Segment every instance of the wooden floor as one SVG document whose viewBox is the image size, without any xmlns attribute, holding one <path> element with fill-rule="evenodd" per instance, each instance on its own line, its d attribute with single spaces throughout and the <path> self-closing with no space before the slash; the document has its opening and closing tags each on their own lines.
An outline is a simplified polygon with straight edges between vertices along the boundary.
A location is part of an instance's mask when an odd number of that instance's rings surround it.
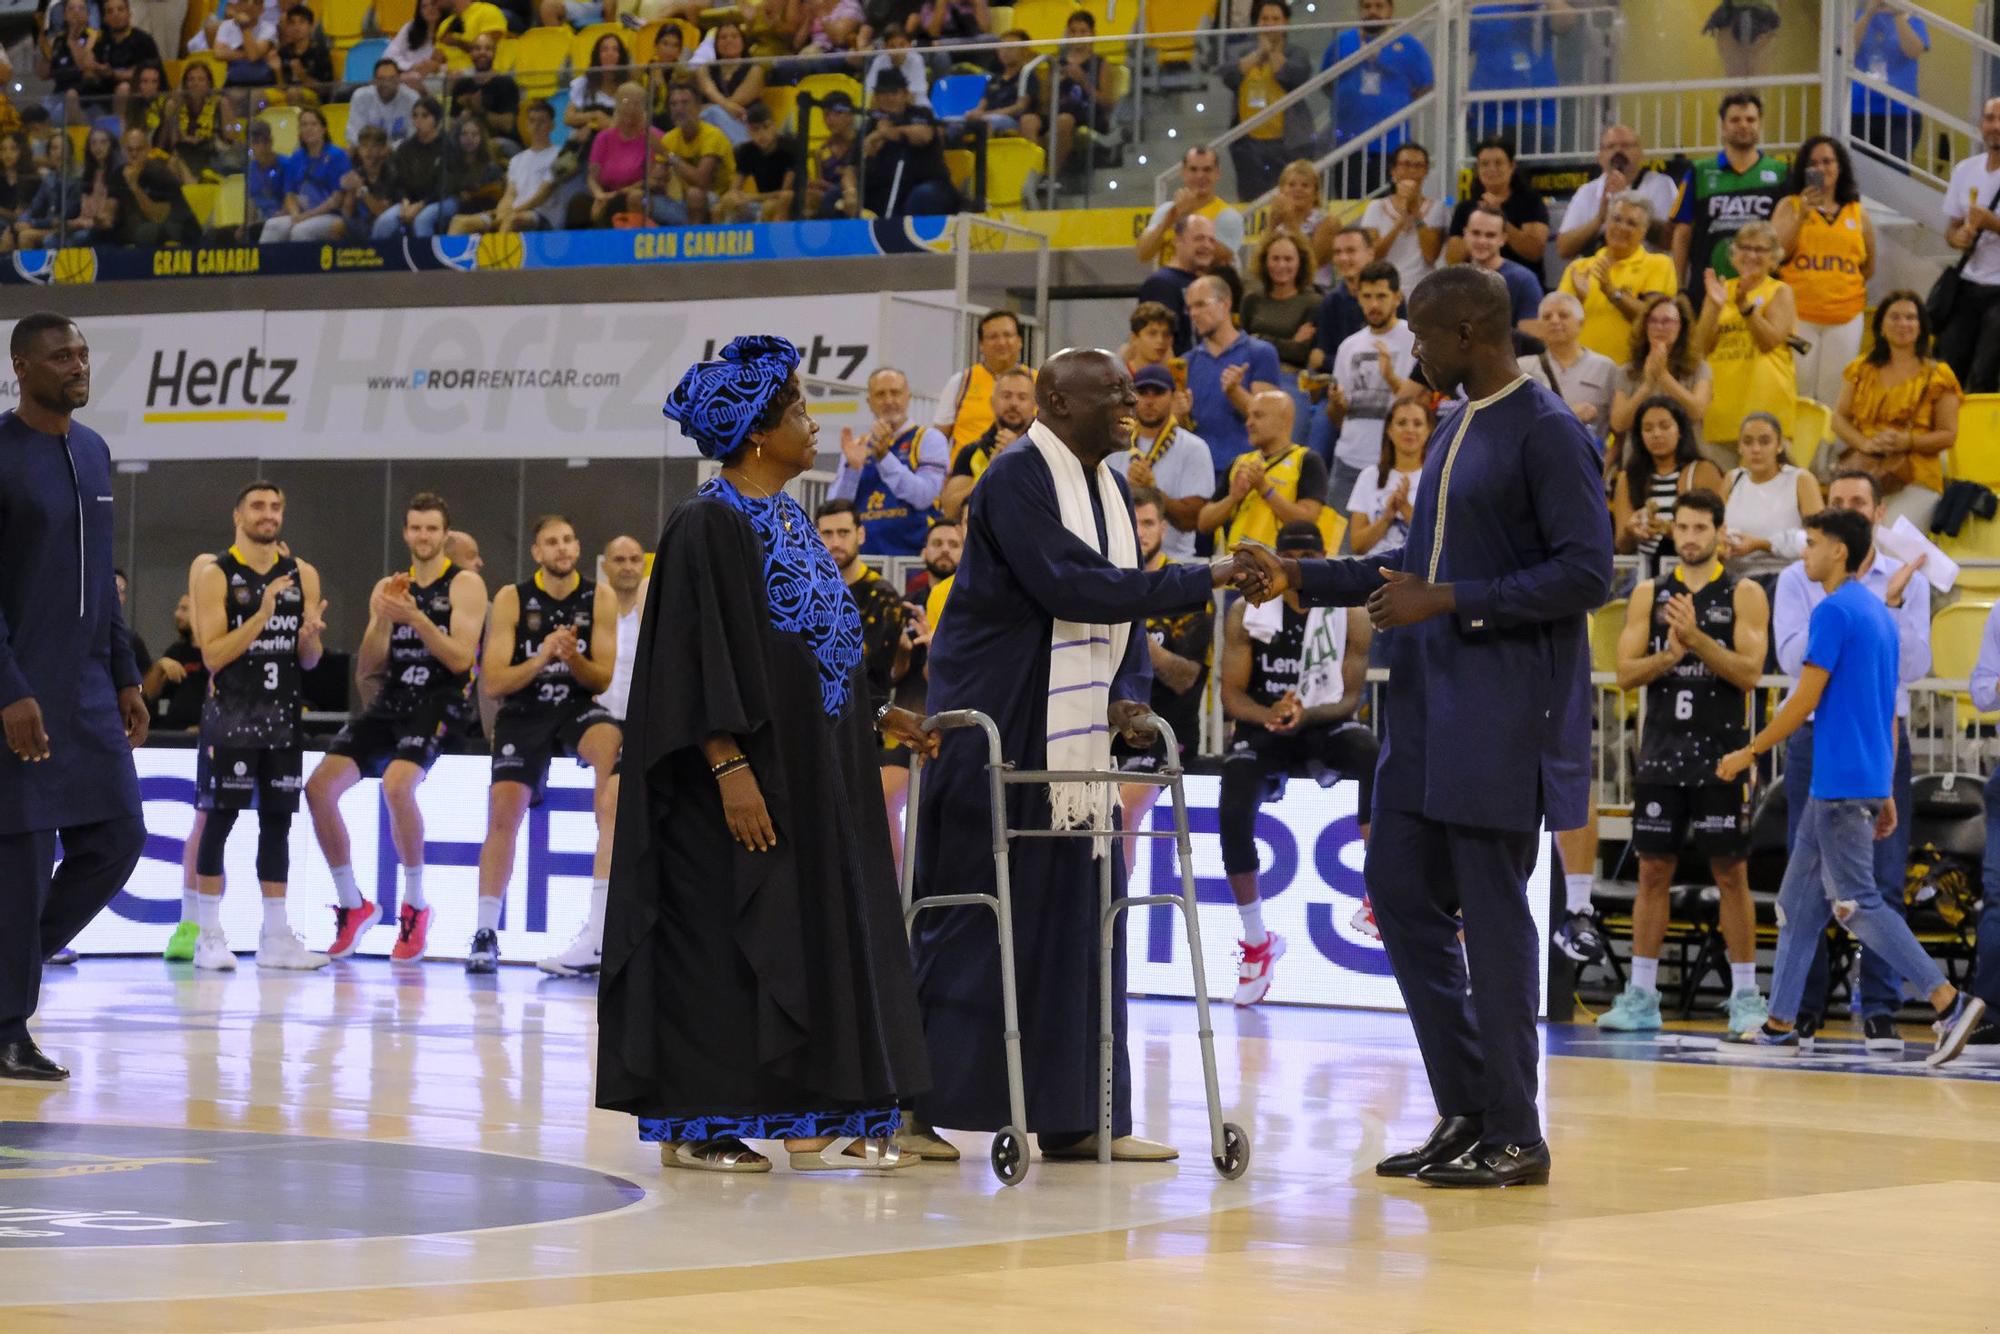
<svg viewBox="0 0 2000 1334">
<path fill-rule="evenodd" d="M 1751 1064 L 1668 1043 L 1600 1041 L 1591 1029 L 1550 1029 L 1545 1084 L 1557 1178 L 1549 1189 L 1459 1195 L 1372 1177 L 1372 1160 L 1426 1132 L 1432 1110 L 1400 1016 L 1281 1009 L 1217 1015 L 1225 1104 L 1254 1137 L 1250 1174 L 1225 1183 L 1210 1168 L 1191 1008 L 1179 1003 L 1134 1004 L 1140 1129 L 1180 1144 L 1188 1156 L 1163 1168 L 1037 1164 L 1025 1185 L 1002 1191 L 986 1167 L 984 1137 L 958 1136 L 967 1160 L 881 1181 L 788 1174 L 736 1180 L 661 1171 L 626 1119 L 590 1110 L 593 989 L 516 970 L 472 980 L 448 964 L 401 971 L 367 962 L 313 977 L 261 977 L 247 959 L 238 975 L 213 981 L 155 961 L 93 960 L 51 981 L 37 1033 L 77 1074 L 60 1089 L 0 1083 L 0 1331 L 84 1330 L 758 1331 L 797 1328 L 885 1331 L 1360 1330 L 1972 1330 L 2000 1328 L 2000 1270 L 1990 1254 L 2000 1210 L 2000 1065 L 1966 1064 L 1952 1077 L 1839 1052 L 1810 1062 Z"/>
</svg>

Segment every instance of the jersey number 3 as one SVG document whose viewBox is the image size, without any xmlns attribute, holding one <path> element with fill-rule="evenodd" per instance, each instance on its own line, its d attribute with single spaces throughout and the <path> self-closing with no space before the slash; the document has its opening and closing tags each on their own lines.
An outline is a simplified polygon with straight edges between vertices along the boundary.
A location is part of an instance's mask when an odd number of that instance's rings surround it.
<svg viewBox="0 0 2000 1334">
<path fill-rule="evenodd" d="M 276 662 L 267 662 L 263 664 L 264 670 L 264 677 L 263 688 L 269 691 L 275 691 L 279 689 L 280 683 L 280 665 Z"/>
</svg>

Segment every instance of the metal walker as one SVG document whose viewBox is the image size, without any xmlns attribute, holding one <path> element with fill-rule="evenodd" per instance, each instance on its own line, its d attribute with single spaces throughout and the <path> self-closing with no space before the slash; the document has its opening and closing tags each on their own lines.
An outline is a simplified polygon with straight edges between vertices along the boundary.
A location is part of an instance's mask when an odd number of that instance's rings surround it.
<svg viewBox="0 0 2000 1334">
<path fill-rule="evenodd" d="M 1100 905 L 1100 997 L 1098 1162 L 1110 1163 L 1113 1134 L 1114 1056 L 1113 946 L 1124 912 L 1138 906 L 1171 905 L 1180 909 L 1190 954 L 1214 1166 L 1224 1179 L 1240 1178 L 1250 1162 L 1250 1140 L 1239 1125 L 1223 1121 L 1191 857 L 1191 846 L 1177 740 L 1166 720 L 1150 714 L 1140 721 L 1160 733 L 1168 759 L 1159 772 L 1017 770 L 1003 758 L 1000 735 L 992 718 L 977 710 L 957 710 L 926 717 L 925 731 L 978 727 L 987 739 L 996 893 L 941 894 L 913 901 L 923 757 L 913 754 L 907 796 L 901 886 L 906 930 L 913 930 L 917 913 L 931 908 L 983 905 L 997 918 L 1010 1121 L 994 1135 L 990 1156 L 994 1173 L 1005 1186 L 1017 1185 L 1026 1178 L 1030 1165 L 1024 1129 L 1026 1122 L 1008 859 L 1009 841 L 1018 838 L 1096 838 L 1109 837 L 1174 838 L 1180 867 L 1180 894 L 1114 897 L 1111 857 L 1098 857 Z M 1097 829 L 1007 829 L 1004 797 L 1009 786 L 1070 781 L 1096 781 L 1165 787 L 1171 794 L 1174 818 L 1173 831 L 1137 830 L 1108 835 Z"/>
</svg>

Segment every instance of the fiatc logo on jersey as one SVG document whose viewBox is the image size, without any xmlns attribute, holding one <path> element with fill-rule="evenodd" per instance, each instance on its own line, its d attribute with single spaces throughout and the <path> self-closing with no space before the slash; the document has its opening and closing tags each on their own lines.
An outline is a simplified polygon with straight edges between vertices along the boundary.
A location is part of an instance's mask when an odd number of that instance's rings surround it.
<svg viewBox="0 0 2000 1334">
<path fill-rule="evenodd" d="M 285 422 L 293 400 L 288 388 L 299 364 L 296 358 L 266 357 L 254 345 L 238 355 L 219 360 L 184 349 L 153 351 L 141 419 L 149 423 Z"/>
</svg>

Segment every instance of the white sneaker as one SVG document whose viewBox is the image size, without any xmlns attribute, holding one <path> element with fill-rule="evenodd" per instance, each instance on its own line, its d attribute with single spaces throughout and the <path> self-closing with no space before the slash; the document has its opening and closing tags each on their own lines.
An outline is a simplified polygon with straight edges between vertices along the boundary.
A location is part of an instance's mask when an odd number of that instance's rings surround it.
<svg viewBox="0 0 2000 1334">
<path fill-rule="evenodd" d="M 595 933 L 586 925 L 560 954 L 538 961 L 537 966 L 541 971 L 555 976 L 572 977 L 596 975 L 600 971 L 602 950 Z"/>
<path fill-rule="evenodd" d="M 327 967 L 331 961 L 330 955 L 310 951 L 305 948 L 302 938 L 290 930 L 261 932 L 255 960 L 259 968 L 306 971 Z"/>
<path fill-rule="evenodd" d="M 1287 949 L 1285 938 L 1275 932 L 1268 932 L 1266 941 L 1254 947 L 1239 941 L 1240 958 L 1238 983 L 1233 999 L 1235 1006 L 1244 1007 L 1256 1004 L 1268 994 L 1274 979 L 1275 962 L 1283 957 Z"/>
<path fill-rule="evenodd" d="M 198 970 L 219 971 L 234 971 L 238 964 L 223 932 L 219 930 L 203 931 L 198 936 L 192 965 Z"/>
</svg>

